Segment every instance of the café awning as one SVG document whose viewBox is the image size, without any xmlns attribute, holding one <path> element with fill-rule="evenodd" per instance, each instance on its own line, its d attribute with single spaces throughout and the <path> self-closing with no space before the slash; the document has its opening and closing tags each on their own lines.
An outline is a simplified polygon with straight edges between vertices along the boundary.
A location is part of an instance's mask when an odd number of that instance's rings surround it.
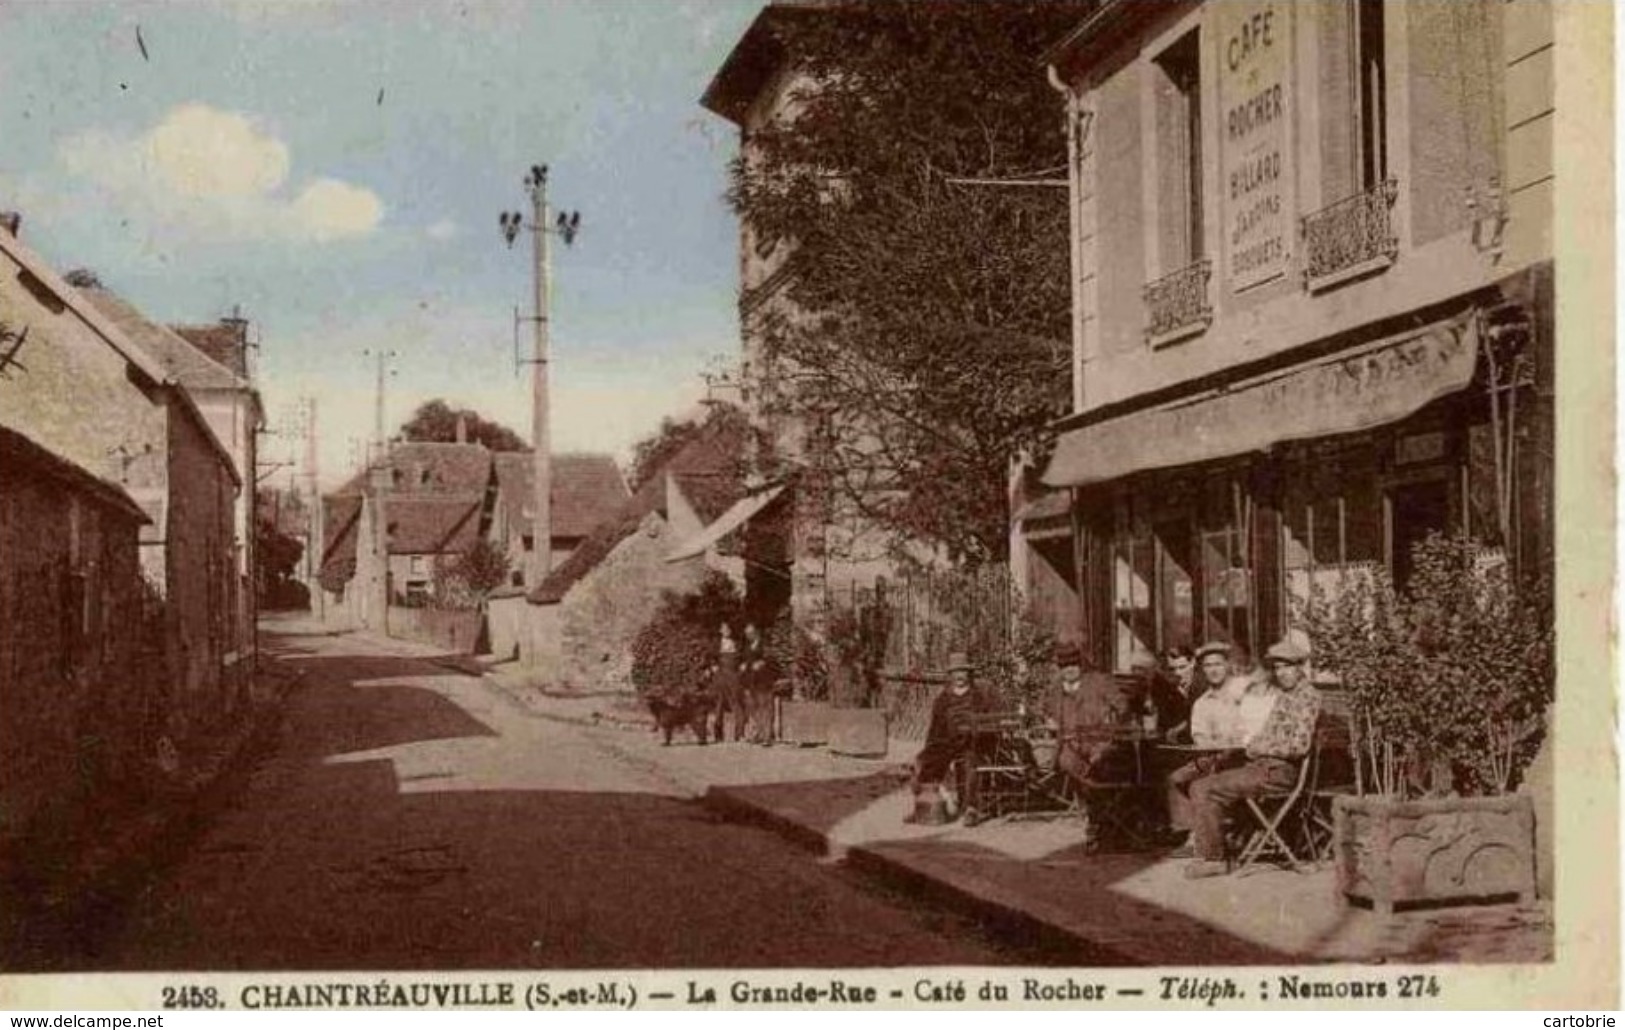
<svg viewBox="0 0 1625 1030">
<path fill-rule="evenodd" d="M 785 490 L 785 485 L 781 484 L 743 497 L 701 531 L 682 543 L 676 551 L 666 557 L 667 562 L 678 562 L 698 556 L 749 521 L 774 501 Z"/>
<path fill-rule="evenodd" d="M 1051 487 L 1075 487 L 1107 481 L 1141 471 L 1174 467 L 1262 450 L 1276 444 L 1369 429 L 1399 421 L 1433 401 L 1465 388 L 1472 380 L 1477 354 L 1476 322 L 1469 313 L 1359 349 L 1194 398 L 1071 429 L 1061 435 L 1042 482 Z"/>
</svg>

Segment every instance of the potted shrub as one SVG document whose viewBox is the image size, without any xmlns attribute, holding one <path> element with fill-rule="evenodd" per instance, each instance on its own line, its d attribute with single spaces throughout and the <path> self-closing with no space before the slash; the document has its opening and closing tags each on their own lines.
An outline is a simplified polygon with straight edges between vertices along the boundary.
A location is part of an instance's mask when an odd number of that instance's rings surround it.
<svg viewBox="0 0 1625 1030">
<path fill-rule="evenodd" d="M 1512 793 L 1539 746 L 1553 693 L 1552 636 L 1549 619 L 1528 588 L 1519 589 L 1501 555 L 1470 539 L 1433 535 L 1416 547 L 1413 576 L 1400 591 L 1380 568 L 1364 571 L 1331 602 L 1317 595 L 1306 617 L 1318 668 L 1337 677 L 1347 698 L 1356 774 L 1354 795 L 1334 799 L 1334 848 L 1340 893 L 1369 901 L 1378 911 L 1391 912 L 1395 904 L 1463 900 L 1509 895 L 1532 900 L 1535 885 L 1534 816 L 1530 797 Z"/>
</svg>

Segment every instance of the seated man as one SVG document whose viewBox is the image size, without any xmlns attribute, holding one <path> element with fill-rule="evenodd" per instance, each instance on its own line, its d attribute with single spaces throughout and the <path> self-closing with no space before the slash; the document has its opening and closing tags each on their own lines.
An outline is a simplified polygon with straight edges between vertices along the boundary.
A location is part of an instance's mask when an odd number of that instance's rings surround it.
<svg viewBox="0 0 1625 1030">
<path fill-rule="evenodd" d="M 1188 724 L 1180 737 L 1187 736 L 1196 747 L 1216 749 L 1213 754 L 1201 754 L 1168 774 L 1166 799 L 1169 828 L 1175 836 L 1169 843 L 1174 843 L 1191 829 L 1188 789 L 1195 780 L 1218 771 L 1240 758 L 1217 749 L 1241 748 L 1246 739 L 1241 724 L 1241 705 L 1248 686 L 1246 678 L 1232 674 L 1230 645 L 1220 642 L 1208 642 L 1197 651 L 1197 675 L 1202 691 L 1192 705 Z"/>
<path fill-rule="evenodd" d="M 1056 731 L 1059 748 L 1057 766 L 1075 780 L 1083 783 L 1110 752 L 1113 743 L 1097 731 L 1124 721 L 1126 708 L 1121 690 L 1110 675 L 1096 671 L 1083 673 L 1081 651 L 1076 644 L 1064 643 L 1057 646 L 1054 656 L 1060 682 L 1047 696 L 1045 706 L 1046 722 Z"/>
<path fill-rule="evenodd" d="M 1223 824 L 1226 812 L 1235 802 L 1269 791 L 1290 790 L 1296 781 L 1300 764 L 1311 749 L 1322 700 L 1317 690 L 1308 684 L 1304 668 L 1309 653 L 1298 643 L 1288 638 L 1269 648 L 1265 661 L 1274 687 L 1260 726 L 1246 741 L 1242 764 L 1197 778 L 1189 787 L 1189 815 L 1197 859 L 1184 870 L 1186 878 L 1201 878 L 1225 873 L 1224 857 Z M 1255 710 L 1265 710 L 1262 697 Z"/>
<path fill-rule="evenodd" d="M 925 744 L 915 760 L 914 788 L 917 796 L 924 788 L 935 788 L 946 779 L 955 760 L 962 758 L 960 785 L 961 806 L 966 824 L 973 825 L 981 819 L 976 809 L 976 779 L 969 767 L 973 765 L 975 740 L 970 724 L 985 705 L 973 682 L 973 669 L 965 653 L 955 653 L 950 656 L 948 671 L 949 683 L 938 695 L 933 704 Z M 904 818 L 908 822 L 922 821 L 917 803 L 914 813 Z"/>
</svg>

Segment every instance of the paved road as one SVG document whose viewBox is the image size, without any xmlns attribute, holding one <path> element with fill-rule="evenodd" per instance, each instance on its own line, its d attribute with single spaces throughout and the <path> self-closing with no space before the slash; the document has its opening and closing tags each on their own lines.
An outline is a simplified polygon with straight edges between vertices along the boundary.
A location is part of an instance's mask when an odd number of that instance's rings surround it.
<svg viewBox="0 0 1625 1030">
<path fill-rule="evenodd" d="M 107 969 L 199 970 L 572 968 L 977 965 L 1022 961 L 969 926 L 796 850 L 769 832 L 719 821 L 647 764 L 634 764 L 613 746 L 618 730 L 575 727 L 529 715 L 481 681 L 353 637 L 284 636 L 279 644 L 307 674 L 290 698 L 276 741 L 234 803 L 205 830 L 187 856 L 145 892 L 95 964 Z"/>
</svg>

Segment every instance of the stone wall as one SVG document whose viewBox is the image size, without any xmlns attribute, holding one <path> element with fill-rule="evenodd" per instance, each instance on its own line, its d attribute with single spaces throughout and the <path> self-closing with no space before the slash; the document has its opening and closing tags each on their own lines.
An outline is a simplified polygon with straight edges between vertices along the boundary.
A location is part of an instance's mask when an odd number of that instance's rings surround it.
<svg viewBox="0 0 1625 1030">
<path fill-rule="evenodd" d="M 41 833 L 41 822 L 62 821 L 103 782 L 134 784 L 149 750 L 150 692 L 163 675 L 157 634 L 150 649 L 141 647 L 145 610 L 137 554 L 137 524 L 132 515 L 95 502 L 67 486 L 8 464 L 0 464 L 0 735 L 0 842 L 26 832 Z"/>
<path fill-rule="evenodd" d="M 225 670 L 225 655 L 235 649 L 236 562 L 233 526 L 236 488 L 224 459 L 213 447 L 205 431 L 183 411 L 177 398 L 170 406 L 167 524 L 164 543 L 167 589 L 169 654 L 175 680 L 169 700 L 170 732 L 177 742 L 197 732 L 204 732 L 233 712 L 245 698 L 247 665 Z"/>
<path fill-rule="evenodd" d="M 631 645 L 638 631 L 648 623 L 666 590 L 685 591 L 698 587 L 706 568 L 702 557 L 671 564 L 664 559 L 678 544 L 677 535 L 664 519 L 652 513 L 573 589 L 557 607 L 559 654 L 556 670 L 539 663 L 545 677 L 563 687 L 586 690 L 631 690 Z"/>
<path fill-rule="evenodd" d="M 475 654 L 479 641 L 482 617 L 478 611 L 458 611 L 390 606 L 388 610 L 387 628 L 389 636 L 433 645 L 454 654 Z"/>
</svg>

